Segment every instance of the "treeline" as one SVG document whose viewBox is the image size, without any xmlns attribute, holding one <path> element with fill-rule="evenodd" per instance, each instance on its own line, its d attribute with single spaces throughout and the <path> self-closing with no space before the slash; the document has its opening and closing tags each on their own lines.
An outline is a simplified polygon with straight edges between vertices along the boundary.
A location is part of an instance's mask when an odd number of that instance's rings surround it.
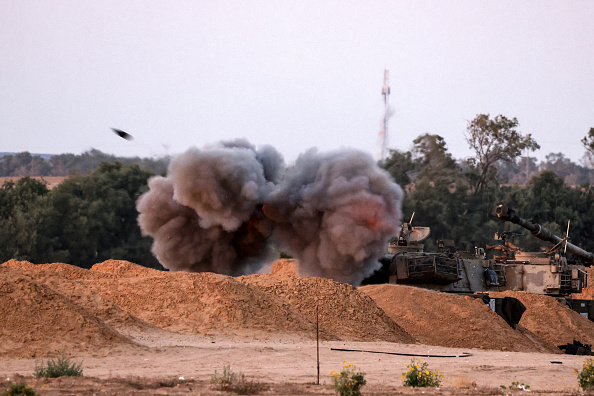
<svg viewBox="0 0 594 396">
<path fill-rule="evenodd" d="M 495 232 L 513 231 L 523 234 L 512 238 L 512 243 L 532 252 L 548 245 L 517 226 L 501 222 L 492 215 L 496 205 L 501 204 L 514 208 L 520 216 L 543 225 L 560 237 L 565 236 L 569 219 L 571 242 L 589 251 L 594 251 L 594 189 L 592 181 L 592 164 L 576 165 L 560 154 L 549 154 L 546 161 L 536 166 L 535 160 L 520 154 L 536 150 L 539 144 L 529 135 L 524 136 L 517 131 L 518 121 L 501 116 L 478 115 L 468 126 L 465 139 L 476 154 L 470 159 L 456 161 L 448 151 L 444 139 L 438 135 L 424 134 L 415 139 L 411 151 L 392 150 L 388 158 L 380 164 L 406 190 L 402 211 L 407 222 L 415 212 L 413 225 L 431 226 L 431 234 L 426 241 L 427 251 L 436 249 L 437 239 L 452 239 L 458 250 L 472 250 L 494 244 Z M 147 190 L 148 178 L 156 174 L 164 174 L 169 160 L 121 159 L 93 150 L 80 156 L 68 154 L 53 156 L 48 160 L 26 153 L 4 156 L 0 160 L 1 175 L 10 176 L 37 176 L 70 175 L 66 180 L 50 191 L 44 183 L 28 177 L 6 182 L 0 187 L 0 263 L 12 259 L 26 260 L 36 263 L 63 262 L 86 268 L 108 259 L 122 259 L 153 268 L 162 268 L 150 251 L 152 239 L 142 236 L 137 222 L 136 199 Z M 594 128 L 581 140 L 590 159 L 594 151 Z"/>
<path fill-rule="evenodd" d="M 50 191 L 43 183 L 29 177 L 20 178 L 17 182 L 6 181 L 0 189 L 0 263 L 11 259 L 26 260 L 35 263 L 63 262 L 85 268 L 108 259 L 120 259 L 159 269 L 163 269 L 150 251 L 152 239 L 142 236 L 137 221 L 136 200 L 147 188 L 147 180 L 153 173 L 141 169 L 138 164 L 124 165 L 119 162 L 109 163 L 103 162 L 91 174 L 71 176 Z"/>
<path fill-rule="evenodd" d="M 571 186 L 577 186 L 585 183 L 594 184 L 594 169 L 584 164 L 589 163 L 587 154 L 581 164 L 577 164 L 561 153 L 549 153 L 544 160 L 539 162 L 536 157 L 522 157 L 511 163 L 502 163 L 497 165 L 498 172 L 500 173 L 502 181 L 507 184 L 512 184 L 525 185 L 533 177 L 544 171 L 550 170 L 563 179 L 565 183 Z"/>
<path fill-rule="evenodd" d="M 74 174 L 84 175 L 97 169 L 102 162 L 113 163 L 117 161 L 124 165 L 138 164 L 141 169 L 147 170 L 156 174 L 165 174 L 169 161 L 169 157 L 155 158 L 125 157 L 118 157 L 104 153 L 98 150 L 93 149 L 79 155 L 71 154 L 50 155 L 48 160 L 38 155 L 33 155 L 28 152 L 23 152 L 15 154 L 7 154 L 0 157 L 0 177 L 48 176 L 68 176 Z"/>
<path fill-rule="evenodd" d="M 471 251 L 475 248 L 494 244 L 495 232 L 513 231 L 523 234 L 511 238 L 513 243 L 528 251 L 537 251 L 550 245 L 535 238 L 527 231 L 516 225 L 499 221 L 493 214 L 496 205 L 501 204 L 513 208 L 522 217 L 543 225 L 560 237 L 565 237 L 569 220 L 571 242 L 589 251 L 594 251 L 594 188 L 592 184 L 592 161 L 586 166 L 575 165 L 561 154 L 550 154 L 544 162 L 537 166 L 534 159 L 520 154 L 538 149 L 538 145 L 530 135 L 524 136 L 517 131 L 518 120 L 499 116 L 491 118 L 487 115 L 479 115 L 467 125 L 466 140 L 475 153 L 474 157 L 464 160 L 455 160 L 448 151 L 444 140 L 440 135 L 425 134 L 416 138 L 410 151 L 392 150 L 388 158 L 383 162 L 383 166 L 406 191 L 403 208 L 406 221 L 414 214 L 413 225 L 431 226 L 431 234 L 426 243 L 428 249 L 436 249 L 436 240 L 441 239 L 453 239 L 457 249 Z M 594 128 L 581 140 L 586 151 L 585 162 L 594 157 Z"/>
</svg>

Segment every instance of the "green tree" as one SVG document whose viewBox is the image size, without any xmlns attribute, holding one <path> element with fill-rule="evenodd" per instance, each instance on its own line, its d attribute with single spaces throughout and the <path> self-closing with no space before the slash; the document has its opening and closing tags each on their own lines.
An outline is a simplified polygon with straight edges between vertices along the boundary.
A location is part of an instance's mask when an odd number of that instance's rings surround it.
<svg viewBox="0 0 594 396">
<path fill-rule="evenodd" d="M 404 187 L 413 182 L 417 182 L 421 179 L 426 179 L 433 185 L 440 183 L 450 184 L 461 176 L 461 170 L 447 149 L 445 141 L 441 136 L 427 133 L 416 138 L 413 142 L 413 147 L 411 151 L 404 152 L 397 150 L 390 150 L 390 154 L 382 165 L 392 176 L 397 183 Z"/>
<path fill-rule="evenodd" d="M 51 168 L 49 163 L 39 156 L 30 154 L 29 152 L 22 152 L 12 155 L 5 155 L 0 158 L 0 176 L 45 176 L 49 175 Z"/>
<path fill-rule="evenodd" d="M 24 177 L 15 182 L 9 181 L 5 182 L 0 189 L 0 263 L 14 258 L 21 260 L 31 260 L 36 254 L 39 235 L 38 220 L 38 205 L 49 191 L 45 184 L 28 177 Z"/>
<path fill-rule="evenodd" d="M 51 191 L 41 223 L 43 239 L 39 242 L 43 248 L 37 261 L 58 260 L 89 269 L 93 264 L 109 259 L 123 259 L 154 268 L 162 268 L 150 252 L 151 240 L 147 237 L 142 237 L 137 222 L 136 200 L 146 189 L 147 180 L 151 173 L 141 170 L 138 165 L 123 166 L 120 162 L 113 163 L 101 163 L 96 171 L 86 176 L 72 176 Z"/>
<path fill-rule="evenodd" d="M 0 176 L 13 176 L 17 177 L 30 176 L 68 176 L 74 174 L 87 174 L 98 168 L 99 164 L 103 162 L 112 163 L 118 161 L 125 165 L 138 164 L 141 168 L 152 172 L 156 174 L 165 174 L 170 158 L 166 157 L 161 158 L 117 157 L 103 153 L 95 148 L 79 155 L 71 154 L 65 154 L 51 155 L 47 160 L 41 155 L 33 155 L 28 152 L 23 152 L 15 154 L 7 154 L 0 157 Z"/>
<path fill-rule="evenodd" d="M 590 128 L 588 133 L 581 141 L 584 146 L 588 152 L 594 154 L 594 128 Z"/>
<path fill-rule="evenodd" d="M 415 213 L 414 223 L 418 225 L 429 226 L 433 232 L 425 242 L 428 249 L 436 249 L 438 239 L 454 239 L 462 241 L 458 236 L 468 228 L 468 224 L 463 224 L 466 219 L 462 218 L 468 213 L 467 191 L 469 187 L 460 167 L 448 151 L 444 139 L 438 135 L 425 133 L 416 138 L 413 142 L 413 146 L 410 158 L 412 159 L 410 167 L 414 170 L 407 173 L 413 177 L 403 203 L 403 209 L 406 219 Z M 461 246 L 462 250 L 468 246 Z"/>
<path fill-rule="evenodd" d="M 541 163 L 541 169 L 546 170 L 550 170 L 560 177 L 569 185 L 576 185 L 588 182 L 589 178 L 589 170 L 586 168 L 575 163 L 561 153 L 550 153 L 545 157 L 545 161 Z"/>
<path fill-rule="evenodd" d="M 469 160 L 472 170 L 472 176 L 475 194 L 479 192 L 491 181 L 498 182 L 498 177 L 496 165 L 499 161 L 512 162 L 525 150 L 533 151 L 540 148 L 530 134 L 524 136 L 517 131 L 518 121 L 515 117 L 511 119 L 501 115 L 496 116 L 493 120 L 488 114 L 480 114 L 467 125 L 466 140 L 470 147 L 475 153 L 475 158 Z"/>
<path fill-rule="evenodd" d="M 500 176 L 502 183 L 524 185 L 535 175 L 539 173 L 539 166 L 536 157 L 523 156 L 518 158 L 513 162 L 500 162 L 496 164 L 497 172 Z"/>
<path fill-rule="evenodd" d="M 412 181 L 410 175 L 416 168 L 412 160 L 412 155 L 410 151 L 404 152 L 395 149 L 391 149 L 387 158 L 382 162 L 381 166 L 391 175 L 395 182 L 404 188 Z"/>
<path fill-rule="evenodd" d="M 594 231 L 594 188 L 586 184 L 578 187 L 569 186 L 554 171 L 546 170 L 531 179 L 524 188 L 511 188 L 501 189 L 505 193 L 498 203 L 502 203 L 515 209 L 521 217 L 544 226 L 559 237 L 563 237 L 566 233 L 568 220 L 571 220 L 570 235 L 573 244 L 580 245 L 586 250 L 594 251 L 594 243 L 592 239 Z M 507 222 L 502 228 L 519 232 L 524 236 L 517 237 L 514 242 L 523 249 L 529 251 L 538 251 L 543 248 L 551 248 L 550 244 L 535 237 L 520 227 Z"/>
<path fill-rule="evenodd" d="M 590 128 L 588 133 L 581 141 L 581 142 L 586 150 L 586 152 L 583 158 L 583 163 L 590 168 L 590 183 L 594 182 L 594 171 L 591 170 L 594 168 L 594 128 Z"/>
<path fill-rule="evenodd" d="M 456 188 L 456 185 L 463 181 L 461 170 L 452 156 L 447 149 L 445 141 L 442 137 L 438 135 L 425 133 L 414 140 L 412 152 L 413 158 L 419 171 L 419 179 L 428 182 L 433 186 L 440 185 L 445 185 L 449 188 Z"/>
</svg>

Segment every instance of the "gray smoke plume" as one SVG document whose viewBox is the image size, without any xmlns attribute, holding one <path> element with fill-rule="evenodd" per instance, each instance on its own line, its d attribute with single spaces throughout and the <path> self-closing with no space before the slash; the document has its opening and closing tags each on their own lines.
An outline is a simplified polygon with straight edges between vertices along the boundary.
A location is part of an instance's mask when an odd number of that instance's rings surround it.
<svg viewBox="0 0 594 396">
<path fill-rule="evenodd" d="M 390 180 L 388 174 L 377 166 L 370 155 L 354 150 L 345 150 L 322 154 L 313 149 L 301 155 L 269 199 L 272 210 L 264 206 L 264 213 L 276 222 L 272 237 L 288 248 L 300 261 L 300 275 L 325 277 L 357 285 L 381 266 L 377 260 L 384 252 L 389 238 L 395 235 L 400 224 L 402 192 L 401 188 Z"/>
<path fill-rule="evenodd" d="M 163 266 L 172 270 L 207 271 L 235 275 L 255 272 L 271 252 L 269 241 L 274 241 L 280 249 L 292 253 L 300 262 L 300 274 L 325 277 L 357 285 L 379 267 L 378 259 L 384 252 L 388 239 L 395 234 L 400 225 L 402 190 L 374 162 L 371 156 L 355 150 L 345 150 L 324 154 L 311 149 L 300 156 L 293 167 L 286 169 L 281 155 L 271 145 L 258 149 L 245 140 L 236 140 L 200 150 L 193 148 L 171 160 L 167 178 L 156 177 L 149 180 L 149 191 L 138 199 L 139 224 L 144 235 L 151 235 L 154 240 L 152 251 Z"/>
<path fill-rule="evenodd" d="M 150 179 L 149 184 L 150 191 L 141 196 L 136 204 L 139 214 L 138 221 L 141 227 L 143 234 L 152 236 L 154 240 L 152 247 L 152 252 L 163 266 L 171 270 L 200 271 L 209 271 L 230 274 L 234 272 L 231 266 L 236 258 L 235 252 L 228 248 L 230 243 L 228 234 L 220 227 L 212 227 L 205 229 L 200 226 L 198 214 L 192 209 L 178 203 L 173 199 L 174 189 L 171 180 L 158 176 Z"/>
<path fill-rule="evenodd" d="M 204 228 L 220 225 L 227 231 L 236 231 L 242 223 L 248 220 L 255 208 L 274 189 L 274 184 L 266 179 L 264 164 L 258 160 L 257 154 L 253 146 L 244 141 L 235 141 L 224 145 L 204 150 L 193 148 L 176 157 L 171 161 L 168 172 L 168 176 L 174 185 L 174 200 L 195 210 L 200 219 L 200 225 Z"/>
<path fill-rule="evenodd" d="M 137 203 L 138 221 L 144 235 L 151 235 L 154 240 L 152 251 L 164 267 L 176 271 L 181 270 L 195 272 L 208 271 L 232 275 L 242 274 L 246 268 L 258 269 L 257 263 L 264 259 L 269 252 L 266 241 L 271 231 L 271 223 L 257 208 L 274 187 L 273 179 L 278 176 L 279 170 L 284 168 L 282 156 L 268 146 L 259 151 L 244 140 L 236 140 L 202 150 L 192 148 L 173 159 L 169 167 L 167 178 L 157 177 L 149 180 L 149 191 L 140 197 Z"/>
</svg>

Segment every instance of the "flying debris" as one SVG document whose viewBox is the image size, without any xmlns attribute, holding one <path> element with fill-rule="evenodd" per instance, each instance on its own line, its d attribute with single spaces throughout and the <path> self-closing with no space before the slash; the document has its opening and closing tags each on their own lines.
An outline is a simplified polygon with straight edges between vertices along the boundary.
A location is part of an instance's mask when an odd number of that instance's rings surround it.
<svg viewBox="0 0 594 396">
<path fill-rule="evenodd" d="M 126 139 L 127 140 L 133 140 L 133 139 L 132 135 L 128 134 L 128 133 L 118 129 L 112 128 L 111 128 L 113 132 L 122 138 Z"/>
</svg>

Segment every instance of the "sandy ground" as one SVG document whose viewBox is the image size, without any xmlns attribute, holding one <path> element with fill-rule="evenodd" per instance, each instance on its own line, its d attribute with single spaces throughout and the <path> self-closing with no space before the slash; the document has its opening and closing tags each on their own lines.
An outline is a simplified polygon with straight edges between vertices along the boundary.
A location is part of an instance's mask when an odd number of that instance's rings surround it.
<svg viewBox="0 0 594 396">
<path fill-rule="evenodd" d="M 340 371 L 343 360 L 354 364 L 364 372 L 368 383 L 363 389 L 365 394 L 493 394 L 502 394 L 501 385 L 510 385 L 515 381 L 530 385 L 533 394 L 579 394 L 574 368 L 580 368 L 584 360 L 583 356 L 451 348 L 381 342 L 321 341 L 319 346 L 320 362 L 320 386 L 317 385 L 316 340 L 304 340 L 289 336 L 283 340 L 235 340 L 174 333 L 165 331 L 157 331 L 152 334 L 127 334 L 137 342 L 148 347 L 144 352 L 131 354 L 115 354 L 102 357 L 85 356 L 73 357 L 73 361 L 82 362 L 84 376 L 79 381 L 87 381 L 86 387 L 90 395 L 99 390 L 104 394 L 150 394 L 164 392 L 168 394 L 217 394 L 210 384 L 210 379 L 216 369 L 219 373 L 228 364 L 235 373 L 244 373 L 249 379 L 266 384 L 270 388 L 261 394 L 334 394 L 329 371 Z M 25 376 L 25 380 L 44 394 L 87 394 L 77 387 L 77 380 L 36 380 L 30 376 L 41 359 L 18 359 L 2 358 L 0 362 L 0 378 L 6 380 L 18 374 Z M 439 369 L 444 376 L 444 389 L 408 389 L 402 386 L 400 377 L 411 359 L 421 357 L 433 369 Z M 175 386 L 157 391 L 152 381 L 163 378 L 162 383 L 168 381 Z M 332 348 L 408 354 L 415 357 L 381 353 L 337 351 Z M 125 378 L 130 389 L 123 388 Z M 424 357 L 428 355 L 458 357 Z"/>
<path fill-rule="evenodd" d="M 531 394 L 581 395 L 574 370 L 581 368 L 586 357 L 562 354 L 556 346 L 576 338 L 590 344 L 594 338 L 594 323 L 547 296 L 516 294 L 528 307 L 517 329 L 513 329 L 478 299 L 451 295 L 399 285 L 377 285 L 358 288 L 326 279 L 301 277 L 277 273 L 273 264 L 273 273 L 235 278 L 207 273 L 161 273 L 128 262 L 109 260 L 87 270 L 61 263 L 34 264 L 12 260 L 0 265 L 0 394 L 10 381 L 28 384 L 43 395 L 225 395 L 210 382 L 213 375 L 228 365 L 234 373 L 243 373 L 260 395 L 333 395 L 330 371 L 340 372 L 345 361 L 358 367 L 365 375 L 364 395 L 421 394 L 458 395 L 493 395 L 525 393 L 502 388 L 516 382 L 530 385 Z M 412 389 L 402 386 L 401 377 L 411 360 L 420 358 L 444 376 L 442 389 Z M 35 379 L 34 368 L 63 353 L 73 361 L 82 363 L 83 377 L 63 377 L 56 379 Z M 319 309 L 319 385 L 316 343 L 317 305 Z"/>
</svg>

